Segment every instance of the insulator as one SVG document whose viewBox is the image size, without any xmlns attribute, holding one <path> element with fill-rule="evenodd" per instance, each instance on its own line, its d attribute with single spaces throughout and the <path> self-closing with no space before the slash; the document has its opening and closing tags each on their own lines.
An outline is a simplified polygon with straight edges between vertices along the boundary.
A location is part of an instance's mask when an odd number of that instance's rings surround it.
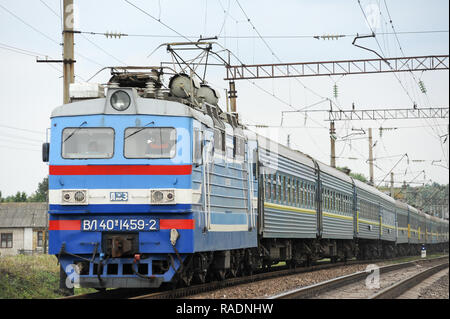
<svg viewBox="0 0 450 319">
<path fill-rule="evenodd" d="M 418 83 L 419 85 L 419 89 L 420 87 L 421 92 L 425 94 L 427 91 L 423 82 L 423 81 L 420 80 Z"/>
<path fill-rule="evenodd" d="M 125 34 L 114 32 L 106 32 L 105 34 L 106 38 L 119 38 L 119 39 L 123 36 L 125 36 Z"/>
<path fill-rule="evenodd" d="M 339 97 L 338 96 L 338 87 L 336 83 L 333 87 L 333 93 L 335 98 Z"/>
<path fill-rule="evenodd" d="M 316 39 L 320 39 L 320 38 L 324 40 L 337 40 L 342 37 L 345 37 L 345 35 L 335 35 L 325 34 L 327 35 L 316 36 L 312 36 Z"/>
<path fill-rule="evenodd" d="M 151 81 L 150 81 L 146 83 L 146 86 L 145 93 L 149 95 L 154 95 L 156 90 L 155 85 L 155 83 Z"/>
</svg>

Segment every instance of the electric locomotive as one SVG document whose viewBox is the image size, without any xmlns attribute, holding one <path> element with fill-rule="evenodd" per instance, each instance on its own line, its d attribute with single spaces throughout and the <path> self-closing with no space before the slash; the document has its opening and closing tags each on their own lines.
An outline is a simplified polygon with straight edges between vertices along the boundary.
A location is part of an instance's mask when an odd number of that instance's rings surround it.
<svg viewBox="0 0 450 319">
<path fill-rule="evenodd" d="M 178 281 L 188 285 L 192 281 L 205 282 L 207 275 L 224 279 L 228 272 L 235 274 L 239 271 L 252 269 L 252 248 L 256 247 L 256 216 L 257 178 L 252 158 L 256 145 L 247 144 L 242 127 L 235 115 L 221 112 L 217 105 L 219 94 L 207 85 L 200 85 L 185 74 L 176 74 L 171 78 L 168 91 L 161 88 L 162 68 L 153 68 L 148 72 L 115 73 L 111 79 L 105 94 L 100 90 L 93 94 L 72 92 L 72 102 L 56 108 L 51 114 L 51 142 L 44 145 L 44 152 L 49 161 L 49 253 L 57 256 L 64 274 L 77 270 L 79 284 L 84 287 L 104 288 L 111 287 L 158 287 L 165 282 Z M 86 95 L 98 98 L 85 99 Z"/>
</svg>

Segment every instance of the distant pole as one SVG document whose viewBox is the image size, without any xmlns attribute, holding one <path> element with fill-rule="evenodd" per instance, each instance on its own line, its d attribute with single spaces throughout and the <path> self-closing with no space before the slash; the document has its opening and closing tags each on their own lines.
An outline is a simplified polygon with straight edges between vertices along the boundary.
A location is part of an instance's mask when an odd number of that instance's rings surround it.
<svg viewBox="0 0 450 319">
<path fill-rule="evenodd" d="M 228 91 L 229 90 L 225 89 L 225 94 L 226 104 L 226 108 L 227 112 L 230 112 L 229 101 L 228 95 Z"/>
<path fill-rule="evenodd" d="M 330 141 L 331 147 L 330 162 L 330 166 L 335 168 L 336 166 L 335 147 L 335 142 L 336 138 L 335 133 L 336 133 L 335 129 L 335 125 L 334 121 L 331 121 L 330 124 Z"/>
<path fill-rule="evenodd" d="M 374 185 L 374 181 L 373 162 L 373 152 L 372 133 L 372 128 L 370 128 L 368 129 L 369 135 L 369 160 L 370 184 L 373 185 Z"/>
<path fill-rule="evenodd" d="M 64 10 L 63 15 L 63 24 L 64 28 L 63 33 L 63 75 L 64 79 L 63 94 L 63 103 L 65 104 L 69 103 L 70 99 L 69 90 L 71 83 L 74 83 L 74 35 L 73 31 L 74 17 L 74 13 L 73 0 L 64 0 L 63 5 Z"/>
<path fill-rule="evenodd" d="M 390 196 L 394 198 L 395 200 L 394 189 L 394 174 L 395 173 L 391 172 L 391 179 L 390 184 L 391 182 L 390 189 Z"/>
<path fill-rule="evenodd" d="M 236 112 L 236 99 L 237 97 L 236 92 L 237 94 L 234 81 L 230 81 L 229 84 L 229 95 L 231 107 L 231 112 Z"/>
</svg>

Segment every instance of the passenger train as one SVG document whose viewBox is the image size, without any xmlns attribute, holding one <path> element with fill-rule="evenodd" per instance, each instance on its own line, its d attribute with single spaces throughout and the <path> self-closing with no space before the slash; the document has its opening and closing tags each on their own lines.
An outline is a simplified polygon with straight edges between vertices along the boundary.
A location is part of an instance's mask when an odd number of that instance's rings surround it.
<svg viewBox="0 0 450 319">
<path fill-rule="evenodd" d="M 449 222 L 425 214 L 402 202 L 397 201 L 374 188 L 314 159 L 246 129 L 236 114 L 224 112 L 218 106 L 219 93 L 205 84 L 200 85 L 186 74 L 173 74 L 167 89 L 162 84 L 163 68 L 155 68 L 145 72 L 114 72 L 105 90 L 97 90 L 97 95 L 84 93 L 72 94 L 72 102 L 55 108 L 51 115 L 51 142 L 43 144 L 43 160 L 49 163 L 49 253 L 56 255 L 61 265 L 62 279 L 76 265 L 80 286 L 101 289 L 115 287 L 129 288 L 144 287 L 158 287 L 167 283 L 187 285 L 242 275 L 283 261 L 292 266 L 305 265 L 325 257 L 334 261 L 352 258 L 370 259 L 415 254 L 424 246 L 429 250 L 448 249 Z"/>
</svg>

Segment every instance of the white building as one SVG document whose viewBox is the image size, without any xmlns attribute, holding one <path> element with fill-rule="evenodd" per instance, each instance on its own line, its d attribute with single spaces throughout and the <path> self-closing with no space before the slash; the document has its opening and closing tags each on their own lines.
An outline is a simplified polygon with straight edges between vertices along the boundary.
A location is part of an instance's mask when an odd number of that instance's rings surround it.
<svg viewBox="0 0 450 319">
<path fill-rule="evenodd" d="M 39 253 L 44 252 L 44 245 L 46 241 L 48 220 L 48 207 L 47 203 L 0 203 L 0 256 L 4 256 L 22 254 Z"/>
</svg>

